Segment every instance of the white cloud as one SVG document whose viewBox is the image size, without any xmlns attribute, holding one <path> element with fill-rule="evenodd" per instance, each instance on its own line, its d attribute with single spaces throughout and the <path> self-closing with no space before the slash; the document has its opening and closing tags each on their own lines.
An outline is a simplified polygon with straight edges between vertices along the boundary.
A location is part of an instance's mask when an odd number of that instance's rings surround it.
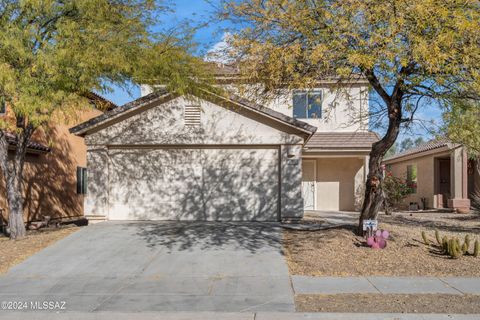
<svg viewBox="0 0 480 320">
<path fill-rule="evenodd" d="M 222 40 L 213 45 L 211 49 L 208 50 L 206 56 L 205 54 L 204 60 L 210 62 L 214 62 L 226 64 L 235 62 L 232 58 L 229 53 L 232 47 L 229 43 L 233 37 L 231 33 L 225 32 L 222 37 Z"/>
</svg>

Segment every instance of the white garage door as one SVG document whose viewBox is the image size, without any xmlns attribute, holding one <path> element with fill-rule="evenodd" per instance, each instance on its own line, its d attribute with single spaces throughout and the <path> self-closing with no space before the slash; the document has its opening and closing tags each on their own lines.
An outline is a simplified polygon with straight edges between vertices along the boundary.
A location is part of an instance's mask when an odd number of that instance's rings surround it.
<svg viewBox="0 0 480 320">
<path fill-rule="evenodd" d="M 109 178 L 109 220 L 202 220 L 225 221 L 276 221 L 278 212 L 279 173 L 278 164 L 278 149 L 201 148 L 195 149 L 168 148 L 164 149 L 116 149 L 110 151 Z"/>
</svg>

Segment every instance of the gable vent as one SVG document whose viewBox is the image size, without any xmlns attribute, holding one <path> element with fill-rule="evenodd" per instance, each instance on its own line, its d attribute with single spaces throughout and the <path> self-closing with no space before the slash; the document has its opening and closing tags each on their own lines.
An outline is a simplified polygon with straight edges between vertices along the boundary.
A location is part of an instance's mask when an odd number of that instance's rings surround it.
<svg viewBox="0 0 480 320">
<path fill-rule="evenodd" d="M 199 126 L 201 123 L 201 110 L 200 106 L 185 106 L 184 120 L 186 126 Z"/>
</svg>

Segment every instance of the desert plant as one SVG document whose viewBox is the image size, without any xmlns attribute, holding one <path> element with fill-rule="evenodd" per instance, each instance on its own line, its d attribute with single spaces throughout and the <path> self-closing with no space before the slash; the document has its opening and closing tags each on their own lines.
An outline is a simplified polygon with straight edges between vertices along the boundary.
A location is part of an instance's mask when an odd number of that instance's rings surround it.
<svg viewBox="0 0 480 320">
<path fill-rule="evenodd" d="M 411 189 L 407 185 L 405 181 L 400 178 L 393 176 L 389 171 L 384 178 L 383 187 L 384 195 L 385 199 L 385 203 L 388 208 L 393 210 L 398 208 L 402 201 L 411 193 Z"/>
<path fill-rule="evenodd" d="M 442 239 L 438 230 L 435 230 L 435 236 L 438 246 L 431 243 L 425 231 L 422 231 L 422 237 L 423 241 L 427 246 L 431 245 L 438 248 L 441 248 L 443 253 L 449 256 L 454 259 L 457 259 L 464 255 L 472 255 L 469 251 L 470 246 L 471 242 L 471 237 L 467 234 L 464 239 L 463 244 L 459 239 L 455 237 L 449 238 L 444 235 Z M 478 257 L 480 254 L 480 243 L 478 239 L 476 239 L 474 245 L 473 257 Z"/>
<path fill-rule="evenodd" d="M 480 213 L 480 190 L 475 190 L 471 196 L 471 207 L 472 207 L 474 212 L 479 213 Z M 478 161 L 480 161 L 479 159 Z"/>
<path fill-rule="evenodd" d="M 426 243 L 427 247 L 430 243 L 429 239 L 428 239 L 426 234 L 425 231 L 421 231 L 423 232 L 421 234 L 425 245 Z"/>
<path fill-rule="evenodd" d="M 443 243 L 440 237 L 440 234 L 438 230 L 436 228 L 435 232 L 435 236 L 436 240 L 439 245 L 443 245 L 441 244 Z"/>
<path fill-rule="evenodd" d="M 454 245 L 453 245 L 451 257 L 455 259 L 461 258 L 459 257 L 463 255 L 463 254 L 461 249 L 459 243 L 458 239 L 454 239 Z"/>
<path fill-rule="evenodd" d="M 442 247 L 444 251 L 444 252 L 448 252 L 448 247 L 449 245 L 447 236 L 444 236 L 442 240 Z"/>
<path fill-rule="evenodd" d="M 465 241 L 462 246 L 462 251 L 463 255 L 467 254 L 468 253 L 468 249 L 469 247 Z"/>
<path fill-rule="evenodd" d="M 471 240 L 469 235 L 468 234 L 465 236 L 464 245 L 465 243 L 468 249 L 470 246 Z"/>
</svg>

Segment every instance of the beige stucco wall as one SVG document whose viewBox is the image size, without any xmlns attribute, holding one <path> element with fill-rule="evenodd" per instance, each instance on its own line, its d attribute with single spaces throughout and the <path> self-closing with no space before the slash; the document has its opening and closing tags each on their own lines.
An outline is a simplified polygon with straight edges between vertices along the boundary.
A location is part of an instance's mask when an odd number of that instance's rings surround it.
<svg viewBox="0 0 480 320">
<path fill-rule="evenodd" d="M 405 198 L 401 207 L 404 208 L 408 208 L 410 202 L 417 202 L 420 206 L 422 205 L 421 198 L 427 198 L 427 206 L 431 208 L 434 203 L 434 175 L 435 171 L 434 160 L 435 155 L 429 155 L 417 158 L 405 160 L 393 163 L 387 163 L 387 166 L 391 167 L 391 172 L 394 176 L 402 179 L 405 181 L 407 178 L 407 166 L 412 165 L 417 165 L 417 191 L 415 194 L 411 194 Z"/>
<path fill-rule="evenodd" d="M 176 157 L 171 163 L 160 163 L 175 153 L 171 151 L 180 148 L 188 153 L 202 155 L 230 168 L 227 175 L 219 183 L 227 187 L 222 188 L 223 195 L 213 195 L 205 205 L 215 207 L 232 205 L 231 209 L 226 207 L 222 210 L 226 214 L 237 212 L 240 205 L 233 205 L 243 198 L 242 203 L 248 204 L 253 201 L 255 205 L 247 208 L 257 208 L 256 218 L 263 214 L 260 210 L 269 210 L 269 218 L 278 216 L 270 210 L 280 210 L 281 218 L 300 217 L 304 214 L 301 193 L 301 150 L 304 140 L 303 136 L 290 133 L 289 129 L 270 120 L 239 109 L 233 110 L 203 100 L 180 97 L 162 104 L 158 101 L 133 115 L 118 122 L 86 136 L 85 140 L 89 148 L 88 155 L 89 181 L 85 209 L 86 215 L 100 215 L 108 217 L 112 210 L 117 217 L 127 218 L 116 212 L 121 210 L 118 199 L 127 199 L 131 202 L 141 203 L 146 200 L 151 208 L 139 208 L 139 218 L 153 219 L 152 212 L 156 204 L 165 203 L 164 195 L 153 192 L 147 194 L 130 192 L 125 184 L 129 184 L 133 189 L 143 182 L 154 190 L 174 189 L 167 202 L 179 204 L 196 203 L 195 201 L 177 201 L 173 198 L 181 197 L 193 191 L 198 195 L 206 196 L 211 190 L 209 180 L 217 174 L 220 167 L 211 161 L 197 168 L 201 174 L 198 179 L 182 178 L 172 180 L 175 184 L 162 182 L 164 173 L 155 174 L 159 167 L 170 167 L 174 176 L 181 175 L 183 169 L 175 162 L 186 161 L 185 168 L 198 164 L 197 156 Z M 186 126 L 183 119 L 184 108 L 188 105 L 199 105 L 201 109 L 201 125 L 194 127 Z M 142 155 L 128 160 L 119 161 L 118 152 L 138 152 L 142 148 L 146 154 L 154 147 L 156 153 L 168 156 L 147 158 Z M 188 213 L 198 213 L 198 210 L 187 209 L 183 212 L 171 212 L 171 219 L 183 219 L 187 212 L 188 218 L 195 217 Z M 206 183 L 199 188 L 192 188 L 190 183 L 194 180 Z M 117 183 L 115 179 L 123 174 L 132 178 Z M 204 211 L 208 219 L 215 216 L 207 207 Z M 260 202 L 261 197 L 267 197 L 272 189 L 276 195 Z M 235 152 L 234 148 L 239 148 L 237 157 L 231 157 Z M 145 161 L 145 170 L 138 170 L 138 166 L 142 166 Z M 247 162 L 242 160 L 241 154 L 248 158 Z M 224 158 L 228 152 L 231 159 Z M 127 192 L 129 196 L 125 196 L 122 192 Z M 242 184 L 245 189 L 241 194 Z"/>
<path fill-rule="evenodd" d="M 362 192 L 364 171 L 364 160 L 360 158 L 316 158 L 316 210 L 353 211 L 358 210 L 358 206 L 362 196 Z"/>
<path fill-rule="evenodd" d="M 254 144 L 261 145 L 284 144 L 303 144 L 303 138 L 297 135 L 287 133 L 274 127 L 276 123 L 265 121 L 260 121 L 257 115 L 244 113 L 241 109 L 231 110 L 197 98 L 190 98 L 180 97 L 164 103 L 153 105 L 149 109 L 134 115 L 129 118 L 86 136 L 86 142 L 90 145 L 160 144 L 165 145 L 179 144 L 194 145 L 229 144 Z M 189 105 L 198 105 L 201 109 L 201 125 L 197 127 L 189 127 L 184 124 L 184 107 Z"/>
<path fill-rule="evenodd" d="M 321 91 L 323 96 L 322 111 L 322 119 L 300 119 L 318 128 L 317 132 L 343 132 L 368 131 L 369 118 L 368 113 L 369 108 L 368 95 L 368 85 L 362 83 L 338 84 L 334 86 L 326 84 L 321 85 L 311 90 Z M 276 97 L 258 99 L 258 86 L 253 85 L 240 87 L 233 85 L 225 85 L 227 89 L 241 95 L 250 100 L 258 102 L 265 106 L 289 116 L 293 118 L 293 94 L 294 90 L 288 89 L 279 90 L 275 93 Z M 142 86 L 142 96 L 153 91 L 147 86 Z"/>
<path fill-rule="evenodd" d="M 318 128 L 317 132 L 343 132 L 368 131 L 368 87 L 360 84 L 352 84 L 339 87 L 323 86 L 313 89 L 321 91 L 323 96 L 322 111 L 322 117 L 319 119 L 300 119 Z M 267 107 L 292 117 L 293 115 L 293 90 L 279 90 L 278 97 L 265 103 Z"/>
</svg>

